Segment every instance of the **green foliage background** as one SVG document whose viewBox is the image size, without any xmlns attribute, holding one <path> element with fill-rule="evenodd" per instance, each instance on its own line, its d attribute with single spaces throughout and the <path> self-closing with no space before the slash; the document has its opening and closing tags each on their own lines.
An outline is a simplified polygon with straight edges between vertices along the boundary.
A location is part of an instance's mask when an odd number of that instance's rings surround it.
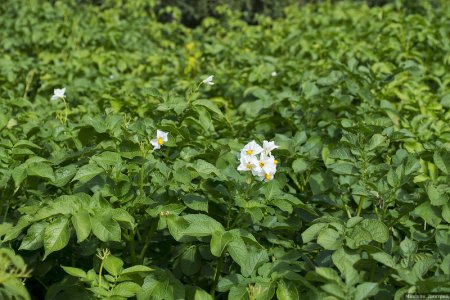
<svg viewBox="0 0 450 300">
<path fill-rule="evenodd" d="M 214 7 L 214 17 L 204 17 L 199 26 L 191 29 L 182 24 L 181 10 L 149 1 L 106 1 L 97 5 L 76 1 L 30 1 L 5 1 L 0 7 L 0 214 L 0 296 L 6 299 L 129 299 L 379 299 L 400 298 L 407 292 L 450 292 L 450 87 L 450 7 L 443 1 L 418 1 L 409 6 L 399 1 L 381 7 L 370 7 L 363 3 L 341 2 L 286 7 L 283 17 L 274 19 L 267 15 L 256 15 L 250 26 L 245 15 L 226 6 Z M 280 162 L 274 180 L 264 184 L 236 171 L 239 149 L 251 140 L 273 140 L 281 147 L 273 152 Z M 169 132 L 169 142 L 154 153 L 147 141 L 155 137 L 157 128 Z M 49 101 L 54 88 L 67 87 L 67 108 L 63 101 Z M 214 74 L 215 86 L 198 85 L 209 74 Z"/>
</svg>

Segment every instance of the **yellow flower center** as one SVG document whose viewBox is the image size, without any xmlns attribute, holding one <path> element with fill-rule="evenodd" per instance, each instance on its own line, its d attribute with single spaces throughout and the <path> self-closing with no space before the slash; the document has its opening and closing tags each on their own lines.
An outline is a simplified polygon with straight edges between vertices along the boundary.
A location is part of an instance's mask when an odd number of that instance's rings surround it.
<svg viewBox="0 0 450 300">
<path fill-rule="evenodd" d="M 274 160 L 274 163 L 275 165 L 279 163 L 278 162 L 277 160 Z"/>
<path fill-rule="evenodd" d="M 272 179 L 271 178 L 271 175 L 267 173 L 265 175 L 265 179 L 268 180 Z"/>
<path fill-rule="evenodd" d="M 163 143 L 163 139 L 162 138 L 158 138 L 157 141 L 158 145 L 162 145 Z"/>
<path fill-rule="evenodd" d="M 248 170 L 252 169 L 252 166 L 249 162 L 246 167 L 248 168 L 246 169 L 250 169 Z"/>
<path fill-rule="evenodd" d="M 262 161 L 259 163 L 260 167 L 264 167 L 265 163 Z"/>
<path fill-rule="evenodd" d="M 251 150 L 247 150 L 246 153 L 248 155 L 250 155 L 254 152 Z"/>
</svg>

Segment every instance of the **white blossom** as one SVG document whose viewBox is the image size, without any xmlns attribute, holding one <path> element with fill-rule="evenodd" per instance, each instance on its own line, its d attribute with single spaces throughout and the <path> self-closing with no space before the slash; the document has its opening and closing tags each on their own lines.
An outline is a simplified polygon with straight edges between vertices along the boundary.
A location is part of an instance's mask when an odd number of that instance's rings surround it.
<svg viewBox="0 0 450 300">
<path fill-rule="evenodd" d="M 65 97 L 65 90 L 67 89 L 63 88 L 61 89 L 54 89 L 54 93 L 51 98 L 51 101 L 54 101 Z"/>
<path fill-rule="evenodd" d="M 157 134 L 156 139 L 152 139 L 150 142 L 151 144 L 154 148 L 154 150 L 160 149 L 163 144 L 163 143 L 168 141 L 168 133 L 160 130 L 157 130 Z"/>
<path fill-rule="evenodd" d="M 246 145 L 244 147 L 241 151 L 241 157 L 246 156 L 255 156 L 263 152 L 263 148 L 253 140 Z"/>
<path fill-rule="evenodd" d="M 213 79 L 214 75 L 210 75 L 210 76 L 203 80 L 202 82 L 205 84 L 210 85 L 214 85 Z"/>
<path fill-rule="evenodd" d="M 265 140 L 263 142 L 263 146 L 264 154 L 268 156 L 272 155 L 271 154 L 271 150 L 272 151 L 280 146 L 275 145 L 275 142 L 273 141 L 270 142 Z"/>
</svg>

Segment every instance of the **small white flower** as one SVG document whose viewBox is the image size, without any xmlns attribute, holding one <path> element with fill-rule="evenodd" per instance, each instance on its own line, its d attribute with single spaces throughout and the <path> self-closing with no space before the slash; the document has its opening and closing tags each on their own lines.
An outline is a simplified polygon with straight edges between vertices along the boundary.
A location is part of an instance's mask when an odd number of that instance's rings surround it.
<svg viewBox="0 0 450 300">
<path fill-rule="evenodd" d="M 267 182 L 273 179 L 275 173 L 266 173 L 264 172 L 259 174 L 258 179 L 259 181 L 263 181 Z"/>
<path fill-rule="evenodd" d="M 240 159 L 240 164 L 237 168 L 238 171 L 246 171 L 259 172 L 260 170 L 259 163 L 258 159 L 254 156 L 242 156 Z"/>
<path fill-rule="evenodd" d="M 151 144 L 154 148 L 154 150 L 159 149 L 162 147 L 160 146 L 164 144 L 163 143 L 168 141 L 168 133 L 158 130 L 157 129 L 157 134 L 156 139 L 151 140 L 150 142 Z"/>
<path fill-rule="evenodd" d="M 275 161 L 273 157 L 271 157 L 264 161 L 260 159 L 260 163 L 261 171 L 254 175 L 258 176 L 259 181 L 267 181 L 265 182 L 272 180 L 276 171 L 276 165 Z"/>
<path fill-rule="evenodd" d="M 241 151 L 241 157 L 250 156 L 254 156 L 260 154 L 262 151 L 263 153 L 263 148 L 253 140 L 246 145 L 244 147 Z"/>
<path fill-rule="evenodd" d="M 276 171 L 276 165 L 277 163 L 274 157 L 272 156 L 266 156 L 262 154 L 261 153 L 261 157 L 259 161 L 258 162 L 260 168 L 266 173 L 272 172 L 275 173 Z"/>
<path fill-rule="evenodd" d="M 271 74 L 272 77 L 274 77 L 278 76 L 278 73 L 275 71 L 274 70 Z"/>
<path fill-rule="evenodd" d="M 63 89 L 54 89 L 54 93 L 52 97 L 51 96 L 51 101 L 54 101 L 65 97 L 65 88 L 61 88 Z"/>
<path fill-rule="evenodd" d="M 205 84 L 210 85 L 214 85 L 214 82 L 212 82 L 213 80 L 214 75 L 210 75 L 210 76 L 203 80 L 202 82 Z"/>
<path fill-rule="evenodd" d="M 273 141 L 270 142 L 265 140 L 263 142 L 263 147 L 264 153 L 265 155 L 270 156 L 271 155 L 271 151 L 277 148 L 279 148 L 279 146 L 275 145 L 275 142 Z"/>
</svg>

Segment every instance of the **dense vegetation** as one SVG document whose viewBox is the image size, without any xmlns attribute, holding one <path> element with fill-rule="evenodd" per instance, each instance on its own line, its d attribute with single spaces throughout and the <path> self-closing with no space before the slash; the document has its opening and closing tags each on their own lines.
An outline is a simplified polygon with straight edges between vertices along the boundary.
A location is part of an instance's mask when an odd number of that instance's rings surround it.
<svg viewBox="0 0 450 300">
<path fill-rule="evenodd" d="M 442 2 L 416 2 L 414 10 L 404 8 L 399 2 L 379 7 L 347 2 L 315 4 L 285 8 L 285 17 L 274 19 L 259 14 L 250 26 L 240 13 L 220 5 L 194 29 L 183 26 L 177 9 L 156 10 L 152 1 L 107 1 L 97 5 L 74 1 L 8 1 L 0 4 L 0 298 L 5 299 L 278 299 L 399 299 L 406 293 L 450 292 L 450 6 Z M 238 171 L 240 150 L 252 139 L 261 144 L 267 139 L 280 147 L 272 151 L 278 162 L 274 179 L 259 181 L 251 173 Z M 168 142 L 157 140 L 157 129 L 168 133 Z M 53 97 L 55 89 L 66 88 L 64 96 Z M 169 13 L 172 19 L 162 24 L 160 15 Z M 201 81 L 214 74 L 213 85 Z"/>
</svg>

